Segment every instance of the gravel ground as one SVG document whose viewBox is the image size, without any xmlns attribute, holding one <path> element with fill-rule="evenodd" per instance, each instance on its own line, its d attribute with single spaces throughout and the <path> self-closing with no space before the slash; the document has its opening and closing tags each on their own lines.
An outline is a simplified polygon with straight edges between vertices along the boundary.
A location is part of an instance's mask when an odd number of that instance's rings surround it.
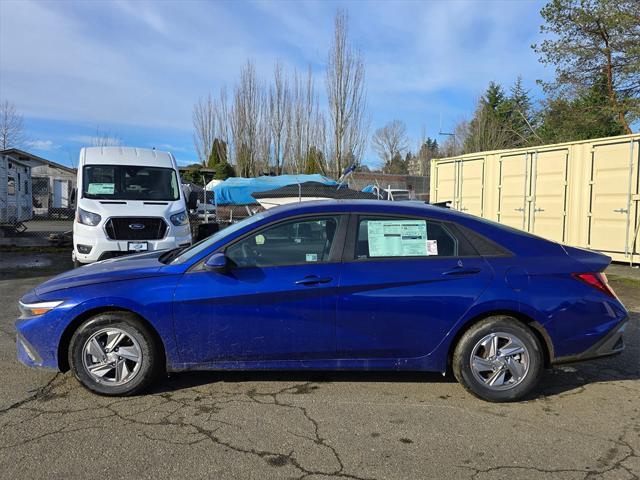
<svg viewBox="0 0 640 480">
<path fill-rule="evenodd" d="M 469 396 L 453 381 L 435 374 L 377 373 L 192 373 L 172 376 L 146 395 L 123 400 L 96 396 L 81 388 L 71 375 L 30 369 L 15 361 L 13 322 L 18 312 L 15 302 L 22 294 L 54 273 L 56 262 L 34 269 L 0 276 L 0 385 L 0 478 L 167 478 L 258 479 L 294 478 L 415 479 L 424 478 L 447 479 L 557 478 L 562 479 L 638 479 L 640 475 L 640 282 L 627 278 L 624 270 L 617 271 L 610 281 L 631 312 L 632 323 L 627 333 L 627 350 L 618 357 L 556 368 L 546 373 L 534 399 L 516 404 L 489 404 Z M 6 267 L 8 253 L 2 252 Z"/>
</svg>

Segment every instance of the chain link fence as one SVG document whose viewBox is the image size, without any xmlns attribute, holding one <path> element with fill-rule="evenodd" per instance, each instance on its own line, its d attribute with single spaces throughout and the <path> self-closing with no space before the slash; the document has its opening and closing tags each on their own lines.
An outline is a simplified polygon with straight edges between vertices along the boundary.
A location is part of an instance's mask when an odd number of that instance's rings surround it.
<svg viewBox="0 0 640 480">
<path fill-rule="evenodd" d="M 12 157 L 4 157 L 0 171 L 0 234 L 1 244 L 16 246 L 41 246 L 61 244 L 67 236 L 70 244 L 74 215 L 75 170 L 67 169 L 60 174 L 53 173 L 49 166 L 33 167 Z"/>
<path fill-rule="evenodd" d="M 429 177 L 416 177 L 364 172 L 356 172 L 349 175 L 341 182 L 336 183 L 323 177 L 302 176 L 304 180 L 290 182 L 280 181 L 280 177 L 260 177 L 267 184 L 254 189 L 246 187 L 240 195 L 228 192 L 215 194 L 211 184 L 205 187 L 192 184 L 183 185 L 186 199 L 197 197 L 197 207 L 189 209 L 189 220 L 194 241 L 201 239 L 228 225 L 265 210 L 284 204 L 304 201 L 332 199 L 428 200 Z M 20 161 L 14 155 L 3 157 L 4 163 L 0 172 L 0 245 L 27 246 L 72 246 L 72 233 L 75 214 L 76 170 L 52 163 L 34 167 Z M 240 183 L 259 179 L 230 179 Z M 273 185 L 269 188 L 269 179 L 273 179 Z"/>
</svg>

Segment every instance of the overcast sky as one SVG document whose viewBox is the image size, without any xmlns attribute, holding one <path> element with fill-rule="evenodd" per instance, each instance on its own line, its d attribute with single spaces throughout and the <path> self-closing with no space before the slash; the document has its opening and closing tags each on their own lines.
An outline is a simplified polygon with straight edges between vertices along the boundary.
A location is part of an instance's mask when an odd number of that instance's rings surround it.
<svg viewBox="0 0 640 480">
<path fill-rule="evenodd" d="M 224 85 L 232 87 L 244 62 L 251 58 L 261 76 L 268 79 L 278 58 L 288 69 L 313 67 L 320 93 L 324 96 L 324 72 L 336 8 L 346 8 L 350 18 L 350 41 L 362 51 L 365 60 L 371 132 L 393 118 L 406 122 L 415 148 L 423 129 L 428 136 L 437 137 L 441 117 L 444 130 L 450 130 L 457 121 L 472 114 L 478 97 L 492 79 L 509 87 L 519 74 L 535 96 L 540 94 L 534 81 L 551 75 L 538 61 L 530 45 L 539 40 L 541 1 L 372 1 L 333 2 L 273 1 L 269 2 L 173 1 L 83 1 L 37 2 L 25 0 L 0 0 L 0 99 L 12 101 L 25 118 L 30 143 L 25 147 L 38 155 L 68 164 L 75 163 L 79 149 L 99 128 L 120 138 L 125 144 L 171 150 L 183 164 L 197 160 L 192 142 L 191 110 L 196 99 Z M 368 150 L 365 161 L 375 165 L 375 155 Z"/>
</svg>

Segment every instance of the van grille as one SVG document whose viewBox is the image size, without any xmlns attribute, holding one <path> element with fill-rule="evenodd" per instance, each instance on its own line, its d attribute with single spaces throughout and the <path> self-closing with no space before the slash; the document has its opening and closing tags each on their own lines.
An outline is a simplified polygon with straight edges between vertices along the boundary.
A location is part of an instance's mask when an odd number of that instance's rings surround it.
<svg viewBox="0 0 640 480">
<path fill-rule="evenodd" d="M 165 236 L 167 229 L 167 225 L 162 218 L 134 217 L 115 217 L 108 220 L 105 225 L 105 230 L 109 239 L 116 240 L 154 240 L 161 239 Z"/>
</svg>

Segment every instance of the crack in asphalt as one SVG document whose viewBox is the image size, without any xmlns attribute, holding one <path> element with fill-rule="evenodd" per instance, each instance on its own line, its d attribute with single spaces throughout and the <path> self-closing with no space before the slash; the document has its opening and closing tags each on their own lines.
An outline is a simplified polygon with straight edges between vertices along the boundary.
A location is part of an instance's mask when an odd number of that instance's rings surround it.
<svg viewBox="0 0 640 480">
<path fill-rule="evenodd" d="M 637 452 L 629 442 L 624 440 L 629 431 L 632 426 L 627 426 L 616 440 L 606 440 L 615 444 L 601 455 L 595 463 L 602 467 L 598 469 L 593 469 L 585 468 L 581 469 L 575 468 L 544 468 L 533 466 L 499 465 L 485 468 L 474 467 L 467 465 L 456 465 L 461 468 L 472 470 L 473 474 L 471 475 L 470 480 L 475 480 L 481 475 L 494 473 L 500 471 L 514 470 L 519 471 L 529 471 L 547 474 L 574 473 L 584 474 L 583 480 L 587 480 L 600 477 L 605 474 L 623 470 L 629 474 L 632 480 L 639 480 L 640 477 L 628 467 L 623 464 L 633 458 L 640 458 Z M 620 448 L 627 449 L 627 453 L 623 455 L 614 462 L 613 461 L 619 454 Z"/>
<path fill-rule="evenodd" d="M 87 423 L 112 417 L 116 417 L 126 425 L 135 425 L 145 427 L 174 427 L 185 430 L 192 439 L 178 441 L 168 434 L 158 437 L 142 429 L 141 434 L 149 440 L 180 445 L 193 445 L 207 440 L 224 449 L 245 455 L 251 455 L 264 460 L 270 466 L 276 468 L 291 466 L 299 472 L 298 480 L 313 476 L 327 476 L 357 480 L 376 480 L 372 477 L 367 477 L 347 472 L 339 451 L 329 443 L 327 439 L 320 434 L 320 424 L 310 413 L 306 407 L 283 401 L 280 397 L 286 394 L 306 393 L 311 386 L 311 382 L 286 387 L 274 392 L 259 392 L 254 388 L 247 392 L 225 393 L 220 399 L 214 394 L 199 391 L 196 400 L 186 401 L 176 398 L 176 392 L 162 392 L 141 397 L 123 398 L 83 408 L 43 409 L 40 403 L 67 396 L 68 392 L 53 392 L 56 379 L 63 378 L 57 386 L 65 385 L 67 378 L 57 373 L 51 380 L 31 395 L 0 411 L 0 418 L 13 411 L 22 410 L 30 413 L 27 418 L 12 422 L 3 422 L 3 426 L 17 426 L 45 415 L 67 416 L 85 412 L 93 412 L 90 416 L 83 419 L 84 424 L 71 426 L 70 422 L 59 428 L 32 436 L 21 441 L 0 446 L 0 450 L 17 448 L 50 436 L 94 429 L 104 427 L 99 424 L 92 425 Z M 223 411 L 223 405 L 231 404 L 250 403 L 298 411 L 311 427 L 311 435 L 292 434 L 297 437 L 304 438 L 327 450 L 336 463 L 336 467 L 331 469 L 312 468 L 305 465 L 304 459 L 299 459 L 294 448 L 285 452 L 251 447 L 244 447 L 224 438 L 218 432 L 222 426 L 239 427 L 233 423 L 214 418 L 214 415 Z M 205 423 L 215 422 L 216 427 L 208 428 L 186 419 L 184 415 L 178 415 L 185 408 L 194 409 L 193 402 L 207 399 L 212 402 L 199 410 L 207 415 Z M 124 414 L 117 408 L 122 405 L 128 405 L 137 398 L 158 399 L 145 408 Z M 146 421 L 139 418 L 148 412 L 156 413 L 170 405 L 173 407 L 163 411 L 158 420 Z"/>
<path fill-rule="evenodd" d="M 0 409 L 0 414 L 3 414 L 7 412 L 20 407 L 24 405 L 33 401 L 41 399 L 46 396 L 50 394 L 53 387 L 54 382 L 62 375 L 59 371 L 53 375 L 53 376 L 46 384 L 34 390 L 32 394 L 4 408 Z"/>
</svg>

